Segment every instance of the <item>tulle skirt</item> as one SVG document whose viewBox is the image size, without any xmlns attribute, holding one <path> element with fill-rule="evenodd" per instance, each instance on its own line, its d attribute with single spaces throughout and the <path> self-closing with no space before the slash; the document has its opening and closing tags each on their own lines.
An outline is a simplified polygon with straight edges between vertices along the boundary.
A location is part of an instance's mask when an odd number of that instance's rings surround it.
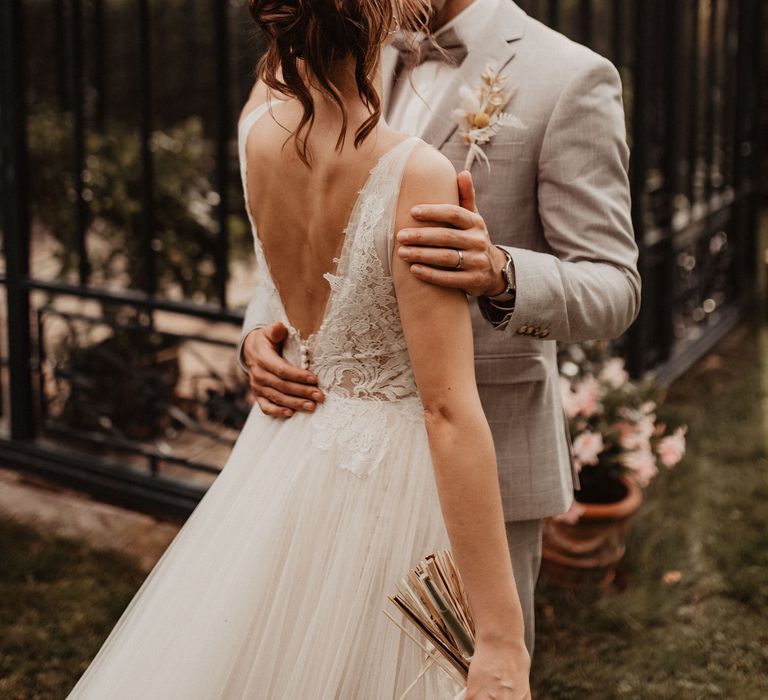
<svg viewBox="0 0 768 700">
<path fill-rule="evenodd" d="M 286 421 L 265 416 L 254 406 L 223 469 L 134 596 L 98 652 L 69 695 L 70 700 L 254 700 L 344 699 L 373 700 L 398 698 L 422 670 L 426 655 L 383 614 L 384 609 L 401 618 L 386 598 L 401 577 L 427 553 L 448 546 L 423 421 L 403 420 L 402 401 L 378 404 L 376 418 L 359 413 L 360 426 L 348 417 L 345 430 L 365 432 L 375 420 L 378 431 L 386 430 L 374 467 L 364 474 L 344 467 L 350 462 L 350 441 L 316 440 L 319 425 L 328 431 L 340 402 L 329 400 L 313 414 L 298 413 Z M 432 666 L 408 694 L 409 699 L 451 698 L 459 690 L 442 671 Z"/>
</svg>

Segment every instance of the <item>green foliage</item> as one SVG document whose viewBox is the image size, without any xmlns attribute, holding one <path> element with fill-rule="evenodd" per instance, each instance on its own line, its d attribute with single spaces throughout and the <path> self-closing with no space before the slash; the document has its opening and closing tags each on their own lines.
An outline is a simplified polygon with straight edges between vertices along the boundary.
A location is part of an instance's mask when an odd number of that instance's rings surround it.
<svg viewBox="0 0 768 700">
<path fill-rule="evenodd" d="M 215 209 L 220 199 L 210 181 L 215 165 L 211 143 L 204 138 L 201 120 L 194 116 L 165 131 L 154 131 L 150 144 L 153 162 L 154 194 L 154 236 L 151 244 L 159 290 L 200 301 L 215 299 L 214 255 L 220 228 Z M 103 132 L 87 131 L 85 143 L 86 158 L 82 175 L 85 185 L 83 195 L 89 210 L 89 255 L 95 283 L 113 287 L 116 282 L 130 288 L 143 288 L 147 285 L 143 233 L 142 173 L 140 143 L 137 133 L 119 122 L 111 121 Z M 59 275 L 65 279 L 78 264 L 74 218 L 75 184 L 72 172 L 71 119 L 68 114 L 46 111 L 33 115 L 29 121 L 33 215 L 61 244 L 57 253 L 60 265 Z M 242 238 L 243 229 L 241 225 L 235 228 Z"/>
</svg>

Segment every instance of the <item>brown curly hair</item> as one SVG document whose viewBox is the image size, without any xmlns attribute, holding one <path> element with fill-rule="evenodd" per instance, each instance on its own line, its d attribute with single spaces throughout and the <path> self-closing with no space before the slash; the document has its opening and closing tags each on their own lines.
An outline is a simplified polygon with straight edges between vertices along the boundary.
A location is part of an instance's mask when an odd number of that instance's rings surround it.
<svg viewBox="0 0 768 700">
<path fill-rule="evenodd" d="M 338 89 L 331 77 L 332 66 L 336 61 L 353 59 L 357 92 L 371 114 L 356 131 L 354 144 L 357 148 L 376 126 L 381 114 L 381 102 L 373 81 L 378 66 L 381 45 L 396 26 L 411 31 L 424 30 L 428 25 L 432 9 L 428 0 L 292 0 L 283 3 L 270 0 L 248 0 L 249 13 L 266 36 L 267 47 L 256 68 L 256 75 L 270 88 L 299 101 L 303 109 L 303 115 L 293 135 L 299 156 L 305 164 L 310 165 L 307 137 L 314 123 L 315 107 L 307 80 L 312 77 L 312 84 L 335 103 L 342 115 L 342 124 L 336 146 L 339 151 L 344 143 L 348 125 L 348 113 Z"/>
</svg>

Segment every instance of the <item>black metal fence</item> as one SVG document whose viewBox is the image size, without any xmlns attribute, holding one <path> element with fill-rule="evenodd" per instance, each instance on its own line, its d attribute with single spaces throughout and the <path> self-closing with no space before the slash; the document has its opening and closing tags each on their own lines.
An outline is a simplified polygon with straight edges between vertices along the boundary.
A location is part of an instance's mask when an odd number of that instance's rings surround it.
<svg viewBox="0 0 768 700">
<path fill-rule="evenodd" d="M 0 458 L 6 465 L 50 475 L 106 498 L 181 517 L 190 511 L 223 464 L 247 410 L 246 388 L 232 354 L 252 278 L 251 238 L 243 214 L 236 159 L 235 119 L 251 85 L 258 44 L 242 0 L 5 0 L 0 6 L 2 102 L 2 286 L 5 315 L 0 330 Z M 527 12 L 611 58 L 622 73 L 632 154 L 633 217 L 640 250 L 644 292 L 641 316 L 620 344 L 635 374 L 654 367 L 669 379 L 682 371 L 735 323 L 753 293 L 756 263 L 755 239 L 763 114 L 760 75 L 765 26 L 761 0 L 530 0 L 519 3 Z"/>
</svg>

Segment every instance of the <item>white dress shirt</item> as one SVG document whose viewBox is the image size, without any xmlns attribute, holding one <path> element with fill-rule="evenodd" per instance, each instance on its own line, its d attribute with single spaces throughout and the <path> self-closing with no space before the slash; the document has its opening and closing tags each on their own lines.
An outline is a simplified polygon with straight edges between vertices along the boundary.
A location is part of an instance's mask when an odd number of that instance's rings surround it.
<svg viewBox="0 0 768 700">
<path fill-rule="evenodd" d="M 403 71 L 393 86 L 386 119 L 387 123 L 396 130 L 413 135 L 420 133 L 426 126 L 432 114 L 432 108 L 445 92 L 458 67 L 439 60 L 429 59 L 410 70 L 410 79 L 407 71 Z M 436 37 L 449 28 L 453 29 L 469 50 L 474 48 L 473 42 L 479 38 L 486 27 L 489 15 L 495 10 L 499 0 L 475 0 L 472 3 L 434 33 Z"/>
</svg>

